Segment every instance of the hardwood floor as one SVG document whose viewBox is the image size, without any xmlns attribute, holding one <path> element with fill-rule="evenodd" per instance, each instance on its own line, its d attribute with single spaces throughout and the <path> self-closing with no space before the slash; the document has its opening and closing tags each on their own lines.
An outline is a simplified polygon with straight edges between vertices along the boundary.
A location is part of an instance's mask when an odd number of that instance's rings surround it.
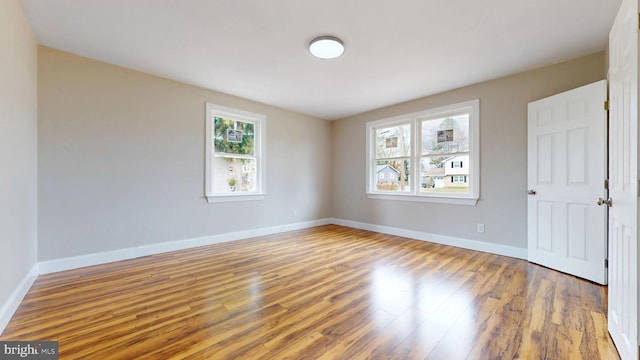
<svg viewBox="0 0 640 360">
<path fill-rule="evenodd" d="M 60 359 L 497 359 L 619 359 L 606 330 L 606 288 L 517 259 L 331 225 L 316 228 L 162 254 L 114 263 L 40 276 L 0 338 L 4 340 L 59 340 Z"/>
</svg>

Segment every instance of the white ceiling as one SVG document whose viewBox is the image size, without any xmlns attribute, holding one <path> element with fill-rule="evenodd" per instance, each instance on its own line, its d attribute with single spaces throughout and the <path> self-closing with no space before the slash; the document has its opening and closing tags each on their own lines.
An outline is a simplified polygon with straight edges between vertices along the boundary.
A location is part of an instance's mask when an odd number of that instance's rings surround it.
<svg viewBox="0 0 640 360">
<path fill-rule="evenodd" d="M 38 42 L 43 45 L 148 73 L 250 99 L 326 119 L 337 119 L 374 109 L 589 54 L 605 49 L 608 33 L 621 0 L 326 0 L 320 1 L 294 0 L 21 0 Z M 307 47 L 310 40 L 321 35 L 334 35 L 344 40 L 346 51 L 341 58 L 330 60 L 316 59 L 309 54 Z"/>
</svg>

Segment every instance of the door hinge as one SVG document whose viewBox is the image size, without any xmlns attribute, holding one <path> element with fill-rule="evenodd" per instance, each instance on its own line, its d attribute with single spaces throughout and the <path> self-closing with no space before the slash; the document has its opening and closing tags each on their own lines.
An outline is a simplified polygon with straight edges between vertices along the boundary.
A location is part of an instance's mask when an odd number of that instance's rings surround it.
<svg viewBox="0 0 640 360">
<path fill-rule="evenodd" d="M 604 103 L 604 107 L 605 111 L 609 111 L 609 102 L 607 99 Z"/>
<path fill-rule="evenodd" d="M 604 264 L 605 268 L 609 269 L 607 268 L 609 267 L 608 264 L 609 264 L 608 259 L 605 258 L 604 260 Z"/>
<path fill-rule="evenodd" d="M 604 189 L 608 190 L 609 188 L 609 181 L 610 180 L 606 179 L 604 181 Z"/>
</svg>

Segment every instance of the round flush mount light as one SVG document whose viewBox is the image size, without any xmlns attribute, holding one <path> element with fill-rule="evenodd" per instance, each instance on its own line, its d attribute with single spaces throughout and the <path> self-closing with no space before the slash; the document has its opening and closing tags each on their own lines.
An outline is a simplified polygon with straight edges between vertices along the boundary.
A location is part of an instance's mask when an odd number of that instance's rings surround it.
<svg viewBox="0 0 640 360">
<path fill-rule="evenodd" d="M 344 51 L 344 46 L 343 42 L 339 39 L 335 37 L 331 36 L 321 36 L 312 40 L 309 46 L 309 50 L 311 54 L 318 58 L 325 59 L 333 59 L 338 57 L 342 55 Z"/>
</svg>

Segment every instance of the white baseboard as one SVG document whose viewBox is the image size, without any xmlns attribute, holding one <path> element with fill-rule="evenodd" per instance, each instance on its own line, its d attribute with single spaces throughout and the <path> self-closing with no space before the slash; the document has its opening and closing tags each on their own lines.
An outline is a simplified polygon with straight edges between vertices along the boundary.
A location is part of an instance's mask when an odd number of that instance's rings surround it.
<svg viewBox="0 0 640 360">
<path fill-rule="evenodd" d="M 0 335 L 2 333 L 25 296 L 39 274 L 45 274 L 129 259 L 172 251 L 256 237 L 332 224 L 410 238 L 425 241 L 522 259 L 527 259 L 527 249 L 498 244 L 428 233 L 334 218 L 330 218 L 264 228 L 240 231 L 142 246 L 39 262 L 31 270 L 25 277 L 0 309 Z"/>
<path fill-rule="evenodd" d="M 333 218 L 262 228 L 181 240 L 103 252 L 39 262 L 39 274 L 44 274 L 118 261 L 167 252 L 255 237 L 325 225 L 332 224 L 361 229 L 447 245 L 522 259 L 527 259 L 527 249 L 510 246 L 466 239 L 378 225 Z"/>
<path fill-rule="evenodd" d="M 473 250 L 511 257 L 526 260 L 527 258 L 527 249 L 505 245 L 441 235 L 416 231 L 399 228 L 384 226 L 333 218 L 330 223 L 338 225 L 371 231 L 414 239 Z"/>
<path fill-rule="evenodd" d="M 27 293 L 37 278 L 39 272 L 38 268 L 37 262 L 25 276 L 17 287 L 13 291 L 10 296 L 0 309 L 0 335 L 1 335 L 24 298 Z"/>
<path fill-rule="evenodd" d="M 254 237 L 269 235 L 282 232 L 298 230 L 318 226 L 332 224 L 331 219 L 321 219 L 317 220 L 283 225 L 214 235 L 154 244 L 110 251 L 44 261 L 39 263 L 39 273 L 44 274 L 113 262 L 178 250 L 232 241 Z"/>
</svg>

